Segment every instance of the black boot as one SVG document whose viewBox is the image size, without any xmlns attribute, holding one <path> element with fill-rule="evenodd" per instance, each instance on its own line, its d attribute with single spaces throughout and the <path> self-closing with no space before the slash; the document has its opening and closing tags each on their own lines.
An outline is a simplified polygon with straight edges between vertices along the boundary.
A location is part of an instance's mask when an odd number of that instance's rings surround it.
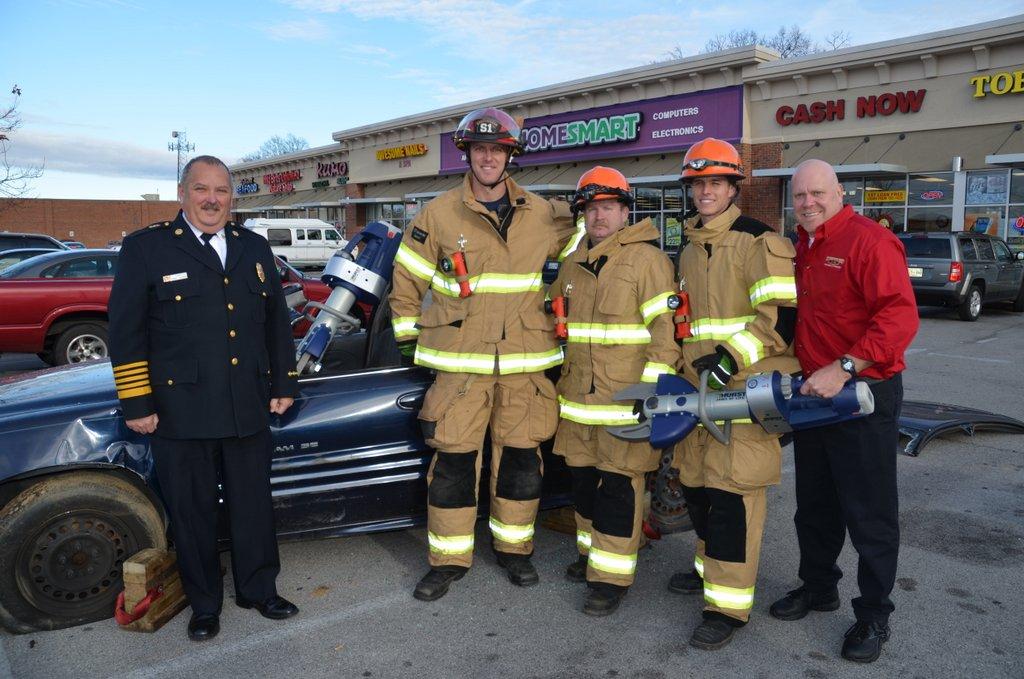
<svg viewBox="0 0 1024 679">
<path fill-rule="evenodd" d="M 566 579 L 571 582 L 581 583 L 586 581 L 586 575 L 588 563 L 588 555 L 579 555 L 577 560 L 572 563 L 566 568 L 565 575 Z"/>
<path fill-rule="evenodd" d="M 597 617 L 610 615 L 618 608 L 629 587 L 599 582 L 600 583 L 589 583 L 586 597 L 583 608 L 583 612 L 588 615 Z"/>
<path fill-rule="evenodd" d="M 684 571 L 677 572 L 671 576 L 668 585 L 668 590 L 674 593 L 688 595 L 703 593 L 703 580 L 695 569 L 688 572 Z"/>
<path fill-rule="evenodd" d="M 439 599 L 447 593 L 451 583 L 462 578 L 468 570 L 466 567 L 454 566 L 441 566 L 431 568 L 416 585 L 413 595 L 417 599 L 424 601 L 433 601 Z"/>
<path fill-rule="evenodd" d="M 801 619 L 806 616 L 809 611 L 833 611 L 839 608 L 840 603 L 838 593 L 835 589 L 827 593 L 817 593 L 809 591 L 802 585 L 801 587 L 788 592 L 786 596 L 772 604 L 769 610 L 770 614 L 777 619 L 789 621 Z"/>
<path fill-rule="evenodd" d="M 725 615 L 714 612 L 705 612 L 703 621 L 694 631 L 689 642 L 692 646 L 706 650 L 717 650 L 725 646 L 732 640 L 736 628 L 745 624 L 740 621 L 730 619 Z"/>
<path fill-rule="evenodd" d="M 843 658 L 860 663 L 870 663 L 875 661 L 880 655 L 883 643 L 888 640 L 890 632 L 888 624 L 875 621 L 858 621 L 846 632 L 841 654 Z"/>
<path fill-rule="evenodd" d="M 509 580 L 514 584 L 521 587 L 536 585 L 539 581 L 538 573 L 530 561 L 530 555 L 511 554 L 500 552 L 496 552 L 497 561 L 498 565 L 505 569 Z"/>
</svg>

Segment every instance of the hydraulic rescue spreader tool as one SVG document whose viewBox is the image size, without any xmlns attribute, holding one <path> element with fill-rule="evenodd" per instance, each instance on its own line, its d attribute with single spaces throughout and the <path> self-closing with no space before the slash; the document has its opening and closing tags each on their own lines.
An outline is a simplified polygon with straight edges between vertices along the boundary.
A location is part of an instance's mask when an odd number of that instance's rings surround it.
<svg viewBox="0 0 1024 679">
<path fill-rule="evenodd" d="M 640 383 L 620 391 L 613 396 L 614 401 L 634 401 L 639 418 L 638 424 L 608 427 L 609 433 L 624 440 L 649 440 L 652 446 L 660 449 L 672 446 L 690 433 L 700 424 L 718 441 L 728 445 L 733 420 L 758 423 L 768 432 L 781 433 L 832 424 L 871 414 L 874 408 L 873 396 L 866 381 L 849 380 L 837 395 L 829 399 L 799 394 L 804 379 L 775 371 L 748 376 L 743 390 L 708 391 L 707 385 L 709 371 L 701 373 L 699 388 L 695 388 L 685 379 L 675 375 L 661 374 L 656 384 Z"/>
<path fill-rule="evenodd" d="M 322 281 L 333 289 L 325 303 L 307 302 L 304 312 L 312 324 L 296 349 L 297 370 L 300 374 L 319 372 L 322 358 L 335 334 L 350 334 L 360 329 L 361 321 L 349 313 L 357 301 L 376 307 L 383 298 L 392 275 L 394 260 L 401 241 L 402 231 L 387 222 L 374 221 L 370 223 L 329 260 L 321 277 Z M 314 317 L 310 312 L 311 308 L 320 310 Z M 356 256 L 356 247 L 362 245 Z"/>
</svg>

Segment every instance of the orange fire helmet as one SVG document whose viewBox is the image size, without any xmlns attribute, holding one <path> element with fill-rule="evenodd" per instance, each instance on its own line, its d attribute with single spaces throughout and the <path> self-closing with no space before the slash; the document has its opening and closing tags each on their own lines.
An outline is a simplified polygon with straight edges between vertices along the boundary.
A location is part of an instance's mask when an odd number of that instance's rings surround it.
<svg viewBox="0 0 1024 679">
<path fill-rule="evenodd" d="M 596 166 L 583 174 L 578 182 L 576 191 L 572 199 L 572 208 L 577 211 L 582 210 L 587 202 L 594 200 L 615 199 L 631 208 L 634 200 L 628 182 L 622 173 L 615 169 L 603 166 Z"/>
<path fill-rule="evenodd" d="M 696 143 L 689 148 L 684 158 L 681 177 L 681 181 L 686 182 L 698 177 L 721 176 L 743 179 L 745 175 L 739 153 L 733 145 L 725 141 L 709 137 Z"/>
</svg>

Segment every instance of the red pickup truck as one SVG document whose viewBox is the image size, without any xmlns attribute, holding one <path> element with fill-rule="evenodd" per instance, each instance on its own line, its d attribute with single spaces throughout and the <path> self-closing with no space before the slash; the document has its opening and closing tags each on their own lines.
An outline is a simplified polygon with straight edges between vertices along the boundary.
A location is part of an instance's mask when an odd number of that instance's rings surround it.
<svg viewBox="0 0 1024 679">
<path fill-rule="evenodd" d="M 108 326 L 107 305 L 113 279 L 111 275 L 104 277 L 58 277 L 0 278 L 0 352 L 35 353 L 50 365 L 60 365 L 107 357 Z M 283 285 L 299 283 L 307 300 L 322 302 L 330 295 L 330 288 L 318 279 L 306 277 L 278 258 Z M 309 323 L 304 321 L 294 328 L 297 336 L 302 336 Z"/>
</svg>

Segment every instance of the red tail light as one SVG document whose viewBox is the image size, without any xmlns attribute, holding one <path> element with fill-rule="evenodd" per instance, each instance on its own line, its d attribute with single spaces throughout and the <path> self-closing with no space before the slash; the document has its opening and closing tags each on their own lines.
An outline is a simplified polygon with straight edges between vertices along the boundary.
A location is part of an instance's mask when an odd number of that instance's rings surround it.
<svg viewBox="0 0 1024 679">
<path fill-rule="evenodd" d="M 957 260 L 950 263 L 949 282 L 960 282 L 963 278 L 963 264 Z"/>
</svg>

